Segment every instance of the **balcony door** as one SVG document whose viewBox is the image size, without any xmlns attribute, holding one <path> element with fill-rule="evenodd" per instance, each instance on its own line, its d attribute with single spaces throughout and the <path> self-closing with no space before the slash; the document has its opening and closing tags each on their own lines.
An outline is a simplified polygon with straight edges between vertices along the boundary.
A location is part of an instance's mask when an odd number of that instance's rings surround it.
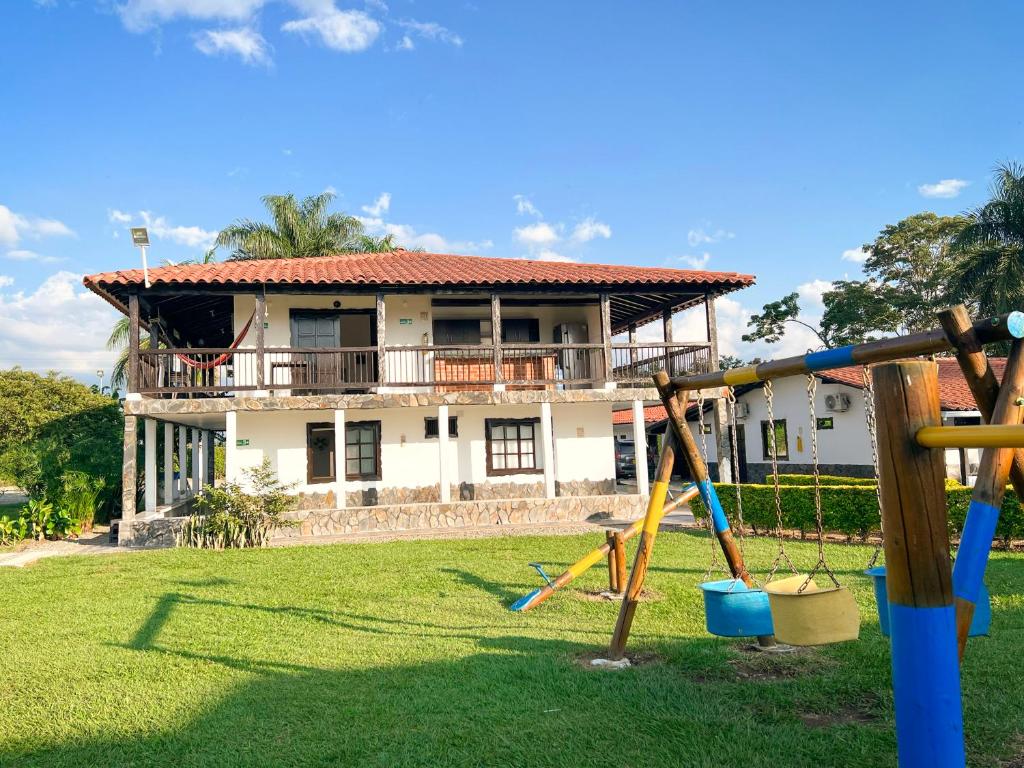
<svg viewBox="0 0 1024 768">
<path fill-rule="evenodd" d="M 296 353 L 296 365 L 303 369 L 296 371 L 296 380 L 321 386 L 338 385 L 346 389 L 375 384 L 377 380 L 377 355 L 372 348 L 376 346 L 376 316 L 374 310 L 293 310 L 290 314 L 291 326 L 291 344 L 295 349 L 326 350 L 321 353 Z M 340 347 L 346 351 L 337 351 Z"/>
</svg>

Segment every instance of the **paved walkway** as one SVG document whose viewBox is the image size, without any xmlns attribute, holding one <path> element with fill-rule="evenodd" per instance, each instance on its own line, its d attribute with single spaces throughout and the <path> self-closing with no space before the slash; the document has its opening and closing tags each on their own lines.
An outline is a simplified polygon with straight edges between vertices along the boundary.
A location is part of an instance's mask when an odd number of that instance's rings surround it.
<svg viewBox="0 0 1024 768">
<path fill-rule="evenodd" d="M 76 555 L 111 554 L 133 551 L 110 544 L 108 531 L 92 532 L 85 534 L 76 540 L 46 541 L 41 542 L 31 541 L 23 542 L 11 551 L 0 550 L 0 567 L 23 567 L 44 558 L 57 556 Z"/>
</svg>

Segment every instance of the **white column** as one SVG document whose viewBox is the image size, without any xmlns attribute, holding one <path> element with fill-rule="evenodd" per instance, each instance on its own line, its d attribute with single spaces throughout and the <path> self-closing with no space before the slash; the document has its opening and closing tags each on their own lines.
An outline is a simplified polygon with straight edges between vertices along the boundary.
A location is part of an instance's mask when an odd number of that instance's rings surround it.
<svg viewBox="0 0 1024 768">
<path fill-rule="evenodd" d="M 342 408 L 334 411 L 335 435 L 335 470 L 336 480 L 335 485 L 336 505 L 337 509 L 344 509 L 347 503 L 346 478 L 345 433 L 345 412 Z"/>
<path fill-rule="evenodd" d="M 238 482 L 237 457 L 236 458 L 237 446 L 237 411 L 228 411 L 225 415 L 225 482 Z"/>
<path fill-rule="evenodd" d="M 202 451 L 200 443 L 200 430 L 195 428 L 190 428 L 192 448 L 191 451 L 191 457 L 192 465 L 191 469 L 192 481 L 192 491 L 193 495 L 197 493 L 201 490 L 201 477 Z"/>
<path fill-rule="evenodd" d="M 447 503 L 451 502 L 450 483 L 448 468 L 449 446 L 449 405 L 443 404 L 438 406 L 438 435 L 440 503 Z"/>
<path fill-rule="evenodd" d="M 553 434 L 551 412 L 551 404 L 547 402 L 541 402 L 541 451 L 543 466 L 545 493 L 546 498 L 555 498 L 556 494 L 554 456 Z"/>
<path fill-rule="evenodd" d="M 169 505 L 173 503 L 175 498 L 175 487 L 173 471 L 174 443 L 174 425 L 165 421 L 164 426 L 163 454 L 164 466 L 163 470 L 164 478 L 163 498 L 164 504 Z"/>
<path fill-rule="evenodd" d="M 647 444 L 644 414 L 644 402 L 636 399 L 633 403 L 633 424 L 635 459 L 635 470 L 638 493 L 642 496 L 649 496 L 649 480 L 647 454 Z"/>
<path fill-rule="evenodd" d="M 177 427 L 178 439 L 178 464 L 179 468 L 178 489 L 178 494 L 180 498 L 185 498 L 188 494 L 188 442 L 187 427 L 180 425 Z"/>
<path fill-rule="evenodd" d="M 157 443 L 157 422 L 152 419 L 145 419 L 144 425 L 145 488 L 144 492 L 145 514 L 154 514 L 157 506 L 157 457 L 156 453 Z"/>
</svg>

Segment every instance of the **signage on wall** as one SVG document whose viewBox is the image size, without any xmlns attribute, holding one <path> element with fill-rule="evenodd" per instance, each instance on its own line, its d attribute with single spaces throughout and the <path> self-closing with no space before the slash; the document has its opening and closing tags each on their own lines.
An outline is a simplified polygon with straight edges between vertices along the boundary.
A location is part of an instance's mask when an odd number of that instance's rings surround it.
<svg viewBox="0 0 1024 768">
<path fill-rule="evenodd" d="M 820 417 L 816 419 L 816 428 L 819 430 L 830 430 L 834 428 L 834 421 L 833 417 Z"/>
<path fill-rule="evenodd" d="M 247 447 L 250 443 L 249 439 L 236 439 L 236 447 Z"/>
<path fill-rule="evenodd" d="M 401 325 L 411 325 L 414 323 L 413 322 L 412 318 L 400 318 L 399 323 Z"/>
<path fill-rule="evenodd" d="M 701 427 L 703 434 L 708 435 L 712 434 L 712 424 L 703 424 Z"/>
</svg>

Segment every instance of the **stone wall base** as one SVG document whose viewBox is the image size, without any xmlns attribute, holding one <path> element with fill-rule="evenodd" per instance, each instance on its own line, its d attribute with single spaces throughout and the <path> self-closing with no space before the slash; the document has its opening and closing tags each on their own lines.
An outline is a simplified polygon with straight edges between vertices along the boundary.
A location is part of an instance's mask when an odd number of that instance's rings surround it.
<svg viewBox="0 0 1024 768">
<path fill-rule="evenodd" d="M 310 536 L 328 536 L 379 531 L 392 531 L 497 526 L 532 523 L 571 522 L 617 518 L 633 519 L 642 516 L 645 510 L 645 500 L 639 495 L 610 494 L 589 496 L 568 496 L 551 499 L 532 498 L 459 501 L 446 504 L 434 503 L 418 503 L 356 507 L 342 509 L 309 509 L 288 513 L 286 517 L 297 522 L 297 526 L 279 529 L 272 538 L 278 541 Z M 137 521 L 133 524 L 131 545 L 136 546 L 163 547 L 174 546 L 176 536 L 186 518 L 176 517 Z"/>
</svg>

